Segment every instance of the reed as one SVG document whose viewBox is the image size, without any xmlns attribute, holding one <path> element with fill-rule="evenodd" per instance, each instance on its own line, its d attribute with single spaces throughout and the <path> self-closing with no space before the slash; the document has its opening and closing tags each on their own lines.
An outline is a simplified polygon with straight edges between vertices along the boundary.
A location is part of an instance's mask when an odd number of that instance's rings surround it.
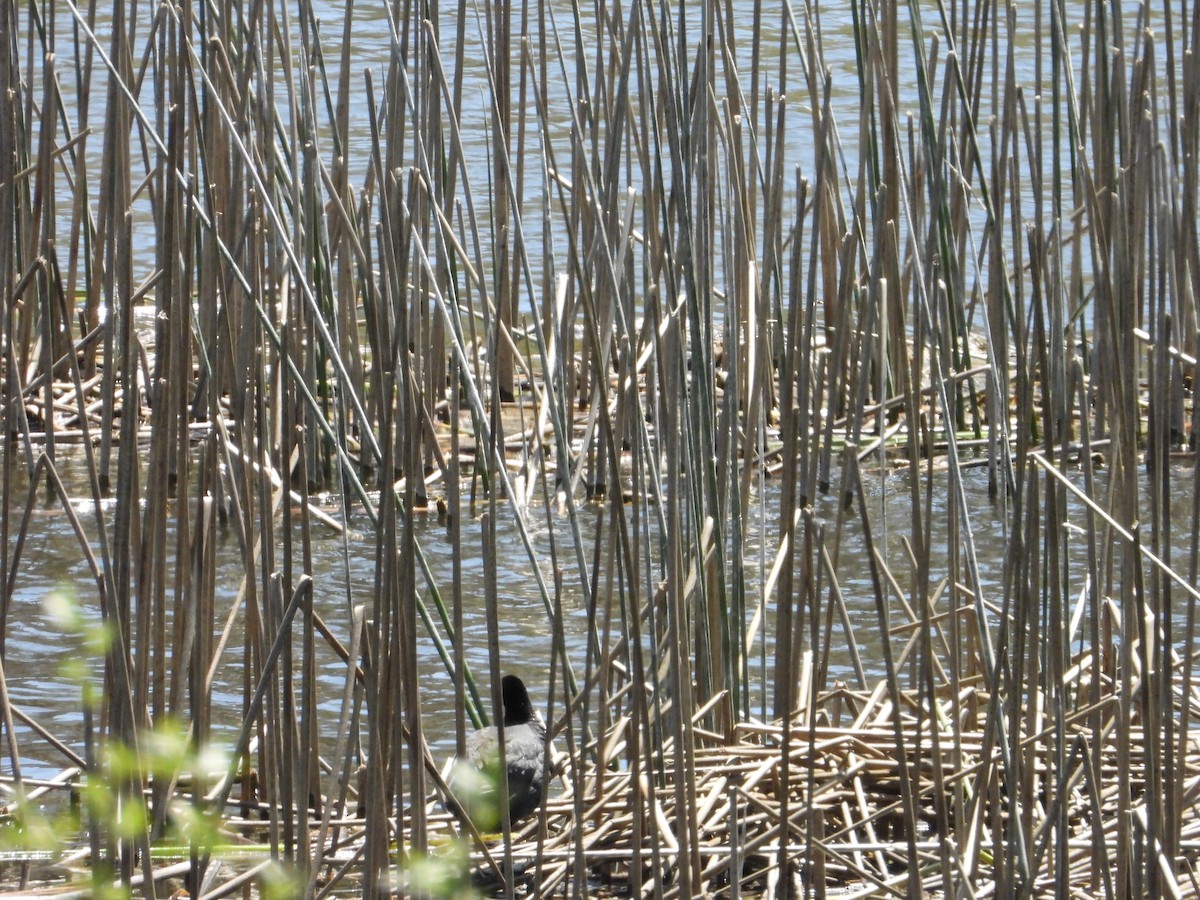
<svg viewBox="0 0 1200 900">
<path fill-rule="evenodd" d="M 879 893 L 1032 894 L 1048 884 L 1104 896 L 1193 894 L 1198 850 L 1195 638 L 1200 508 L 1195 474 L 1196 208 L 1197 21 L 1184 6 L 851 3 L 845 10 L 788 2 L 421 4 L 187 2 L 173 6 L 0 3 L 0 297 L 5 439 L 0 446 L 0 698 L 9 835 L 28 844 L 36 801 L 84 792 L 82 831 L 59 823 L 56 848 L 98 888 L 180 877 L 197 897 L 272 879 L 270 867 L 232 876 L 213 862 L 242 840 L 283 861 L 293 891 L 438 892 L 419 879 L 450 831 L 501 892 L 599 893 L 603 882 L 645 896 L 824 894 L 833 884 Z M 440 753 L 500 713 L 499 679 L 515 663 L 541 673 L 560 778 L 535 822 L 506 822 L 498 845 L 440 811 Z M 83 696 L 78 716 L 61 728 L 20 703 L 30 664 L 10 637 L 29 615 L 38 522 L 61 517 L 87 573 L 73 588 L 80 621 L 104 622 L 91 670 L 61 677 Z M 192 747 L 233 742 L 220 772 L 183 753 L 164 769 L 152 763 L 166 721 L 184 721 Z M 514 660 L 515 601 L 537 608 L 546 649 L 537 662 Z M 454 686 L 453 728 L 432 721 L 429 682 Z M 180 826 L 180 802 L 221 824 L 221 836 Z M 28 778 L 31 761 L 59 759 L 62 778 Z M 178 871 L 155 854 L 162 844 L 188 848 Z M 339 549 L 331 567 L 313 549 L 333 533 Z M 85 788 L 110 780 L 109 806 Z"/>
</svg>

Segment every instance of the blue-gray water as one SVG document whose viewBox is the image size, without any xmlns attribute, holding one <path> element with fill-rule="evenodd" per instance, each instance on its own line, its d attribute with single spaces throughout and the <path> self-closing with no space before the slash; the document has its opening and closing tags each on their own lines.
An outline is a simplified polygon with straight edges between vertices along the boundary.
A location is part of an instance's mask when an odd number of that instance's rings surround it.
<svg viewBox="0 0 1200 900">
<path fill-rule="evenodd" d="M 82 697 L 77 673 L 63 665 L 81 654 L 81 644 L 44 607 L 47 593 L 62 589 L 76 598 L 85 619 L 97 620 L 95 585 L 66 516 L 59 510 L 40 506 L 33 518 L 8 618 L 5 670 L 12 701 L 82 753 Z M 546 703 L 551 638 L 549 621 L 513 520 L 514 510 L 502 505 L 497 530 L 497 589 L 501 600 L 503 668 L 526 676 L 537 704 Z M 373 603 L 375 545 L 361 512 L 352 518 L 346 555 L 340 534 L 314 525 L 313 559 L 316 608 L 338 637 L 349 645 L 350 605 Z M 858 528 L 850 514 L 838 560 L 838 578 L 852 615 L 860 654 L 870 676 L 883 674 L 873 587 Z M 467 659 L 485 686 L 488 667 L 480 520 L 466 517 L 463 526 L 464 559 L 462 585 Z M 907 475 L 867 479 L 874 533 L 898 575 L 906 571 L 902 538 L 910 528 Z M 985 473 L 968 473 L 966 486 L 989 599 L 998 600 L 1004 538 L 1002 509 L 988 499 Z M 438 754 L 447 753 L 453 739 L 453 685 L 430 643 L 419 644 L 424 677 L 421 694 L 428 738 Z M 586 648 L 586 611 L 565 514 L 556 509 L 551 517 L 560 563 L 563 567 L 568 653 L 578 673 L 583 673 Z M 764 522 L 752 501 L 746 552 L 749 563 L 748 605 L 754 608 L 761 589 L 760 551 L 765 547 L 768 571 L 777 548 L 777 488 L 768 481 Z M 214 716 L 228 740 L 239 719 L 241 705 L 240 630 L 231 641 L 214 686 Z M 347 667 L 319 640 L 322 731 L 331 741 L 336 731 Z M 452 567 L 451 548 L 446 530 L 432 514 L 418 520 L 417 537 L 437 583 L 449 603 Z M 232 531 L 219 531 L 216 601 L 219 621 L 235 601 L 244 571 Z M 56 752 L 22 726 L 18 730 L 25 776 L 47 777 L 67 764 Z M 544 512 L 533 507 L 527 514 L 531 536 L 548 583 L 551 536 Z M 751 661 L 751 673 L 758 673 L 764 652 L 770 660 L 775 605 L 767 602 L 767 627 L 760 630 Z M 834 632 L 831 675 L 851 682 L 850 657 Z M 580 524 L 589 563 L 598 507 L 583 504 Z M 832 498 L 821 498 L 817 511 L 832 533 L 837 511 Z M 76 506 L 91 534 L 90 503 Z M 945 519 L 935 495 L 933 521 Z"/>
</svg>

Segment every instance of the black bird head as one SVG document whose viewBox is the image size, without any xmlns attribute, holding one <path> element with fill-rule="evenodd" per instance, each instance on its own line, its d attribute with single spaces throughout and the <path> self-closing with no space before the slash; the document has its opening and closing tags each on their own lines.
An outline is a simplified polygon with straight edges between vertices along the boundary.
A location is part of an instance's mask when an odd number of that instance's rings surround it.
<svg viewBox="0 0 1200 900">
<path fill-rule="evenodd" d="M 504 727 L 510 727 L 528 724 L 533 720 L 534 716 L 532 705 L 526 688 L 522 680 L 518 676 L 509 674 L 504 676 L 502 680 L 502 696 L 504 711 Z"/>
</svg>

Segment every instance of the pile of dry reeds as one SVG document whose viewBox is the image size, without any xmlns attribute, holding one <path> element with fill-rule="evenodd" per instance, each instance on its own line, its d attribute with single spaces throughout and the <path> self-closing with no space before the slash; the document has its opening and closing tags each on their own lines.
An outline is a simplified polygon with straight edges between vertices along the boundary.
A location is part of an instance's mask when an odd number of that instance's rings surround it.
<svg viewBox="0 0 1200 900">
<path fill-rule="evenodd" d="M 1125 753 L 1104 737 L 1118 713 L 1112 702 L 1096 712 L 1103 731 L 1092 731 L 1093 718 L 1080 716 L 1058 728 L 1046 717 L 1039 731 L 1010 746 L 1005 736 L 986 730 L 988 695 L 969 687 L 953 703 L 944 695 L 932 721 L 911 696 L 902 696 L 899 716 L 883 685 L 870 696 L 844 690 L 822 697 L 812 722 L 796 722 L 787 738 L 777 725 L 739 724 L 733 741 L 700 732 L 692 758 L 695 793 L 678 793 L 684 763 L 667 742 L 653 769 L 588 770 L 547 806 L 544 832 L 534 822 L 513 837 L 512 855 L 520 883 L 535 893 L 562 890 L 574 880 L 663 896 L 817 894 L 836 886 L 844 893 L 919 896 L 941 893 L 1011 896 L 1026 888 L 1038 894 L 1058 889 L 1079 896 L 1111 895 L 1132 866 L 1160 866 L 1164 877 L 1171 871 L 1150 817 L 1155 804 L 1147 736 L 1135 725 L 1136 744 Z M 1193 802 L 1187 805 L 1178 824 L 1177 861 L 1194 859 L 1200 847 L 1200 816 Z M 1187 774 L 1192 800 L 1200 770 L 1200 737 L 1194 729 L 1180 745 L 1177 766 Z M 1197 892 L 1196 874 L 1189 864 L 1182 879 L 1160 881 L 1169 897 Z M 1016 752 L 1026 770 L 1020 785 L 1007 785 L 1008 754 Z M 1132 822 L 1135 858 L 1123 852 L 1124 821 Z M 472 859 L 484 874 L 496 860 L 481 847 Z M 854 715 L 852 721 L 836 726 L 834 708 Z M 961 708 L 965 722 L 949 720 L 952 705 Z M 621 734 L 609 735 L 609 749 L 620 749 Z"/>
</svg>

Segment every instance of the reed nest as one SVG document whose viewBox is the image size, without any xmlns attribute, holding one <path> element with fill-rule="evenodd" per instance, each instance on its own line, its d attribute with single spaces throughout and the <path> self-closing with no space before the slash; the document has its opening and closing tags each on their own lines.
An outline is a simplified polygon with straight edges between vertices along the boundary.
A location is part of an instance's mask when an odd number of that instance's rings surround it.
<svg viewBox="0 0 1200 900">
<path fill-rule="evenodd" d="M 693 718 L 687 731 L 689 752 L 680 755 L 671 737 L 640 756 L 628 750 L 641 739 L 628 716 L 619 720 L 601 741 L 594 765 L 576 769 L 567 764 L 541 813 L 514 830 L 506 850 L 522 891 L 533 896 L 578 894 L 581 878 L 595 889 L 639 896 L 825 896 L 936 896 L 965 883 L 973 896 L 1052 895 L 1098 896 L 1111 893 L 1123 822 L 1133 822 L 1144 865 L 1162 865 L 1166 894 L 1193 897 L 1200 889 L 1200 730 L 1178 733 L 1171 748 L 1143 727 L 1141 704 L 1124 709 L 1112 684 L 1098 683 L 1091 653 L 1073 658 L 1062 691 L 1080 702 L 1069 715 L 1043 704 L 1008 711 L 1018 733 L 1004 734 L 995 711 L 1011 701 L 988 687 L 985 675 L 962 679 L 956 692 L 945 682 L 930 696 L 902 691 L 883 681 L 862 692 L 841 684 L 817 697 L 805 697 L 787 724 L 738 721 L 726 735 L 710 729 L 715 712 L 728 698 L 717 696 Z M 435 801 L 426 809 L 431 835 L 449 832 L 472 842 L 471 860 L 484 886 L 500 873 L 500 839 L 466 835 Z M 1160 813 L 1161 761 L 1171 757 L 1174 775 L 1184 787 L 1173 830 L 1175 855 L 1168 871 L 1153 817 Z M 1200 712 L 1200 698 L 1176 679 L 1174 716 L 1186 720 Z M 1135 673 L 1131 692 L 1145 698 L 1143 679 Z M 1021 859 L 1010 869 L 995 865 L 999 856 Z M 1012 881 L 994 878 L 1007 870 Z"/>
<path fill-rule="evenodd" d="M 656 772 L 592 771 L 547 805 L 544 836 L 535 822 L 513 836 L 512 857 L 530 894 L 568 893 L 571 876 L 582 869 L 594 883 L 636 893 L 653 884 L 667 896 L 678 896 L 680 856 L 693 855 L 699 880 L 690 887 L 711 896 L 726 894 L 776 895 L 787 882 L 796 896 L 841 887 L 848 894 L 912 895 L 914 887 L 935 896 L 947 888 L 942 872 L 947 861 L 967 878 L 978 895 L 1006 895 L 1014 887 L 998 884 L 985 874 L 993 855 L 1025 852 L 1048 874 L 1034 881 L 1034 894 L 1065 889 L 1084 897 L 1102 893 L 1111 877 L 1107 861 L 1114 858 L 1118 816 L 1129 813 L 1144 827 L 1148 775 L 1139 749 L 1127 756 L 1086 725 L 1069 724 L 1064 735 L 1072 748 L 1065 766 L 1056 764 L 1057 744 L 1045 734 L 1022 740 L 1020 750 L 1036 771 L 1027 809 L 1011 806 L 986 784 L 1002 765 L 995 735 L 941 727 L 921 733 L 913 716 L 898 724 L 876 696 L 839 697 L 861 707 L 859 722 L 849 726 L 795 727 L 788 738 L 778 725 L 740 724 L 733 742 L 705 735 L 689 764 L 696 770 L 695 792 L 679 797 L 675 776 L 682 763 L 666 744 Z M 1173 888 L 1188 895 L 1196 889 L 1194 871 L 1200 849 L 1200 816 L 1190 803 L 1180 827 L 1180 861 L 1194 875 Z M 1039 838 L 1033 847 L 1015 848 L 1008 839 L 1007 819 L 1020 814 Z M 698 827 L 693 847 L 682 847 L 671 839 L 673 820 L 694 813 Z M 1193 732 L 1184 743 L 1189 781 L 1200 775 L 1200 733 Z M 1080 785 L 1096 775 L 1113 786 L 1097 804 Z M 1125 814 L 1116 795 L 1121 767 L 1130 767 L 1122 788 L 1130 793 Z M 905 812 L 903 779 L 908 779 L 916 818 Z M 668 838 L 648 849 L 643 836 L 656 830 Z M 586 824 L 579 829 L 573 795 L 580 794 Z M 482 869 L 493 861 L 479 850 L 472 859 Z M 896 727 L 904 729 L 903 754 L 898 757 Z"/>
</svg>

